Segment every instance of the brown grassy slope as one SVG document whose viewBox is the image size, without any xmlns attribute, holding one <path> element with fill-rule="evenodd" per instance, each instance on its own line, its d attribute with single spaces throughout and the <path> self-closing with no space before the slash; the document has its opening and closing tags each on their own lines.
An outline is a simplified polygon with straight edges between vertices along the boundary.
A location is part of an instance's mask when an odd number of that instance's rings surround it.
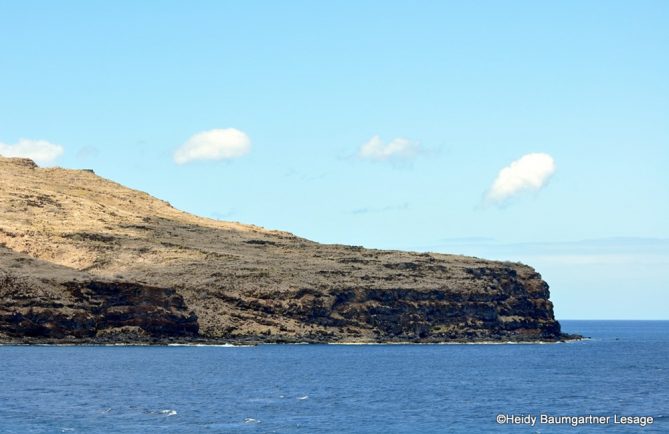
<svg viewBox="0 0 669 434">
<path fill-rule="evenodd" d="M 554 319 L 547 286 L 533 269 L 521 264 L 489 261 L 461 256 L 374 250 L 346 246 L 317 244 L 285 232 L 267 230 L 259 227 L 202 218 L 176 210 L 165 202 L 99 177 L 89 171 L 38 168 L 29 160 L 0 158 L 0 243 L 13 251 L 68 268 L 107 282 L 132 282 L 145 288 L 174 288 L 197 317 L 200 335 L 208 338 L 247 339 L 257 341 L 415 341 L 560 339 L 559 325 Z M 20 272 L 31 275 L 30 268 Z"/>
</svg>

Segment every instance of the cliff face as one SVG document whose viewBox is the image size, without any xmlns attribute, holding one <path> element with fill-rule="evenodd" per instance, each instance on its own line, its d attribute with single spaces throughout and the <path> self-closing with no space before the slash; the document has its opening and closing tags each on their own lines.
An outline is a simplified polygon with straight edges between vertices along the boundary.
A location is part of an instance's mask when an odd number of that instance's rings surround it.
<svg viewBox="0 0 669 434">
<path fill-rule="evenodd" d="M 54 340 L 71 339 L 108 341 L 146 339 L 153 337 L 169 336 L 179 338 L 192 338 L 198 336 L 197 316 L 188 312 L 182 297 L 173 289 L 152 287 L 132 282 L 108 280 L 70 270 L 0 248 L 0 340 Z"/>
<path fill-rule="evenodd" d="M 421 342 L 507 340 L 558 340 L 563 337 L 554 318 L 548 287 L 539 274 L 526 265 L 451 255 L 374 250 L 347 246 L 318 244 L 284 232 L 197 217 L 176 210 L 167 203 L 96 176 L 90 171 L 38 168 L 29 160 L 0 158 L 0 261 L 0 341 L 70 340 L 79 342 L 219 340 L 241 342 L 385 342 L 414 341 Z"/>
</svg>

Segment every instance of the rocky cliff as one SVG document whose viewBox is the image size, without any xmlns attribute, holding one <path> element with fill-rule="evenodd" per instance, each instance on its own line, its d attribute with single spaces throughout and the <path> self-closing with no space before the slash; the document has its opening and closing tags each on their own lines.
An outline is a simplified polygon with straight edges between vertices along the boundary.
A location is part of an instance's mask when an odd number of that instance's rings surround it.
<svg viewBox="0 0 669 434">
<path fill-rule="evenodd" d="M 236 342 L 341 342 L 554 341 L 564 339 L 553 313 L 547 285 L 531 267 L 519 263 L 497 262 L 462 256 L 364 249 L 358 247 L 320 244 L 283 232 L 198 217 L 174 209 L 168 203 L 96 176 L 93 172 L 37 167 L 31 160 L 0 158 L 0 342 L 168 342 L 213 341 Z"/>
</svg>

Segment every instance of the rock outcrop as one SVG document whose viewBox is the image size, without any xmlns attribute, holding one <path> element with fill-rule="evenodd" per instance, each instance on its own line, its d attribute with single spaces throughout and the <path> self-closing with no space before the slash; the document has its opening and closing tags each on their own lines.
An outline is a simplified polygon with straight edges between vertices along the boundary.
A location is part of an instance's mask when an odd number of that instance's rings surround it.
<svg viewBox="0 0 669 434">
<path fill-rule="evenodd" d="M 37 167 L 31 160 L 0 158 L 0 342 L 180 342 L 203 341 L 248 342 L 351 342 L 554 341 L 565 339 L 553 314 L 548 286 L 530 266 L 452 255 L 364 249 L 359 247 L 319 244 L 284 232 L 268 230 L 259 227 L 198 217 L 176 210 L 166 202 L 99 177 L 90 171 Z"/>
</svg>

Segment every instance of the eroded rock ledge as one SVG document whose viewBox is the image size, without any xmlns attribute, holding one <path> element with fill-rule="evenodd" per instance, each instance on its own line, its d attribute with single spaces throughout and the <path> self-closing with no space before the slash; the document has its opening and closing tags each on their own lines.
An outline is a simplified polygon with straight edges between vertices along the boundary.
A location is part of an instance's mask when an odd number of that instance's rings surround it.
<svg viewBox="0 0 669 434">
<path fill-rule="evenodd" d="M 422 342 L 555 341 L 572 338 L 562 334 L 553 313 L 548 286 L 534 269 L 520 263 L 498 262 L 463 256 L 364 249 L 359 247 L 318 244 L 287 233 L 231 222 L 222 222 L 186 214 L 153 197 L 106 180 L 89 171 L 41 169 L 29 160 L 0 158 L 0 342 L 109 343 L 229 342 L 234 343 L 283 342 Z"/>
</svg>

